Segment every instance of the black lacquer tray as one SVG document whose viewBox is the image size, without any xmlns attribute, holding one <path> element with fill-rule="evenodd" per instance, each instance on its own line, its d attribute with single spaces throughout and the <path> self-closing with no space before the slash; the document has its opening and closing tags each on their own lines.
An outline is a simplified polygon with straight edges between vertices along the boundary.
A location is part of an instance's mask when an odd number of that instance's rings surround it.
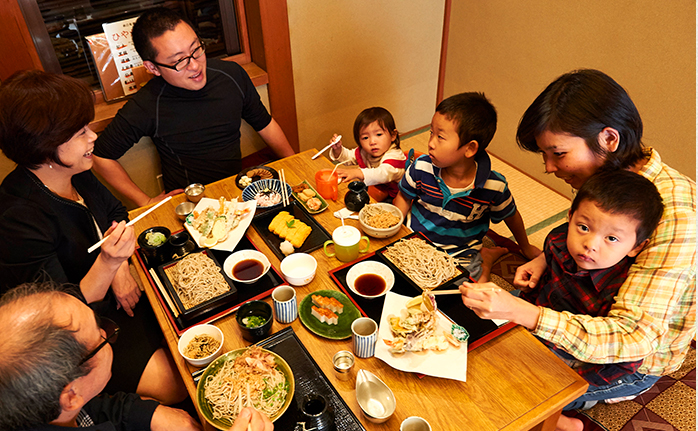
<svg viewBox="0 0 698 431">
<path fill-rule="evenodd" d="M 268 227 L 274 217 L 281 211 L 287 211 L 297 219 L 310 226 L 312 230 L 310 234 L 303 243 L 301 247 L 296 249 L 295 252 L 309 253 L 321 247 L 331 236 L 324 227 L 317 222 L 298 202 L 294 200 L 289 205 L 271 209 L 258 215 L 256 213 L 251 224 L 257 231 L 261 237 L 279 259 L 282 260 L 285 256 L 281 251 L 279 246 L 283 240 L 268 229 Z"/>
<path fill-rule="evenodd" d="M 184 310 L 176 295 L 172 294 L 172 285 L 168 286 L 169 280 L 165 275 L 163 269 L 169 266 L 172 262 L 161 265 L 149 265 L 144 257 L 139 247 L 136 254 L 139 262 L 146 272 L 150 282 L 176 332 L 179 336 L 188 328 L 196 324 L 206 323 L 236 311 L 239 306 L 250 300 L 259 299 L 269 296 L 274 288 L 286 282 L 273 266 L 258 282 L 250 284 L 237 283 L 224 275 L 234 293 L 227 293 L 198 305 L 188 310 Z M 227 251 L 208 249 L 206 251 L 221 268 L 226 258 L 232 253 Z M 245 234 L 233 251 L 256 248 Z M 153 279 L 149 269 L 154 269 L 165 290 L 160 291 Z M 203 249 L 197 248 L 192 252 L 199 252 Z"/>
<path fill-rule="evenodd" d="M 331 277 L 340 288 L 354 303 L 363 315 L 371 318 L 380 324 L 381 317 L 385 296 L 372 299 L 365 298 L 353 292 L 347 284 L 346 277 L 352 266 L 362 261 L 371 260 L 386 264 L 395 275 L 395 282 L 391 291 L 398 294 L 412 297 L 421 295 L 422 289 L 418 286 L 404 273 L 399 269 L 387 258 L 382 255 L 385 249 L 400 239 L 358 260 L 329 271 Z M 449 295 L 440 296 L 436 295 L 437 308 L 450 319 L 467 330 L 470 335 L 468 341 L 468 350 L 471 350 L 497 335 L 511 328 L 514 324 L 507 324 L 500 327 L 493 320 L 482 319 L 464 305 L 459 296 Z M 470 281 L 468 271 L 461 267 L 462 274 L 438 287 L 438 290 L 456 289 L 464 281 Z M 403 237 L 408 238 L 417 236 L 431 244 L 429 240 L 418 232 Z"/>
<path fill-rule="evenodd" d="M 295 383 L 295 389 L 294 398 L 286 412 L 274 422 L 274 428 L 282 430 L 294 430 L 297 423 L 302 421 L 300 410 L 300 406 L 304 397 L 311 393 L 318 393 L 324 396 L 333 410 L 335 426 L 338 431 L 355 431 L 366 430 L 361 423 L 335 389 L 290 326 L 289 326 L 256 344 L 279 355 L 288 363 L 293 372 Z M 198 383 L 198 378 L 205 369 L 192 373 L 193 380 Z"/>
</svg>

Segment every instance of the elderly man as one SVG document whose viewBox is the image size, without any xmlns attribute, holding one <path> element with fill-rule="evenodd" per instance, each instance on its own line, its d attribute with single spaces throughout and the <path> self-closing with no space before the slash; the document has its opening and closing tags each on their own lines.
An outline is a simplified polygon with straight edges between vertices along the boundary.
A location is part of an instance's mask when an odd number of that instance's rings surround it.
<svg viewBox="0 0 698 431">
<path fill-rule="evenodd" d="M 291 156 L 294 152 L 280 126 L 268 113 L 247 73 L 237 63 L 213 59 L 207 61 L 204 44 L 190 25 L 174 12 L 165 8 L 156 8 L 142 14 L 134 25 L 132 33 L 135 47 L 142 59 L 147 70 L 155 76 L 126 103 L 95 143 L 94 154 L 94 169 L 117 190 L 140 206 L 162 199 L 166 196 L 182 192 L 181 188 L 192 183 L 210 183 L 238 173 L 241 168 L 240 132 L 241 118 L 252 126 L 279 157 Z M 143 136 L 151 136 L 160 156 L 165 192 L 153 198 L 145 194 L 131 179 L 117 160 Z"/>
<path fill-rule="evenodd" d="M 117 339 L 118 328 L 114 323 L 98 318 L 92 310 L 74 297 L 46 285 L 41 286 L 26 284 L 9 291 L 0 300 L 0 369 L 0 430 L 59 430 L 63 427 L 84 427 L 88 430 L 116 431 L 141 430 L 200 430 L 199 424 L 184 411 L 160 405 L 155 401 L 141 399 L 138 395 L 119 393 L 113 396 L 99 395 L 111 376 L 112 352 L 110 345 Z M 250 425 L 254 431 L 271 431 L 273 427 L 267 418 L 252 409 L 245 409 L 230 430 L 243 431 Z"/>
</svg>

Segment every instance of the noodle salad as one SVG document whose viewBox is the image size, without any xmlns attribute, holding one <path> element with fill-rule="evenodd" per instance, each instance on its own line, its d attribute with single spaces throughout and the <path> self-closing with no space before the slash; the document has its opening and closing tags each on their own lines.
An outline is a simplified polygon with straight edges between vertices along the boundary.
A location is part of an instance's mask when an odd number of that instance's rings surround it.
<svg viewBox="0 0 698 431">
<path fill-rule="evenodd" d="M 204 396 L 211 409 L 213 418 L 233 422 L 244 407 L 251 406 L 263 413 L 271 419 L 281 411 L 285 404 L 287 397 L 291 397 L 291 385 L 276 363 L 273 355 L 257 346 L 253 346 L 235 358 L 227 358 L 221 368 L 216 372 L 207 376 L 204 382 Z"/>
</svg>

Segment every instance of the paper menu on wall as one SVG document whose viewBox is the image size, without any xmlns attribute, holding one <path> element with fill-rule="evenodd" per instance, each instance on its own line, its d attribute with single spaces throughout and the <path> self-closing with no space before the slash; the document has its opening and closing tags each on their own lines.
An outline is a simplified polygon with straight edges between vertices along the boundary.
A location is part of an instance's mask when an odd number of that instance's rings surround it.
<svg viewBox="0 0 698 431">
<path fill-rule="evenodd" d="M 134 47 L 131 34 L 132 28 L 138 17 L 136 17 L 112 23 L 106 23 L 102 24 L 119 76 L 123 90 L 125 95 L 129 95 L 134 93 L 139 89 L 133 72 L 133 68 L 141 66 L 143 62 Z"/>
</svg>

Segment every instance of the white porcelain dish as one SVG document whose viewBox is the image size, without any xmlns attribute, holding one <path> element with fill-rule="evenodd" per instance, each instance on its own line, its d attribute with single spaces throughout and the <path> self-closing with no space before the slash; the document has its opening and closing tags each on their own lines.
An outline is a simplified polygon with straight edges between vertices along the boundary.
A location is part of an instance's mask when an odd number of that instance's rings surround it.
<svg viewBox="0 0 698 431">
<path fill-rule="evenodd" d="M 311 255 L 304 253 L 293 253 L 282 260 L 280 266 L 281 271 L 288 283 L 295 286 L 303 286 L 309 284 L 315 277 L 317 266 L 317 261 Z"/>
</svg>

